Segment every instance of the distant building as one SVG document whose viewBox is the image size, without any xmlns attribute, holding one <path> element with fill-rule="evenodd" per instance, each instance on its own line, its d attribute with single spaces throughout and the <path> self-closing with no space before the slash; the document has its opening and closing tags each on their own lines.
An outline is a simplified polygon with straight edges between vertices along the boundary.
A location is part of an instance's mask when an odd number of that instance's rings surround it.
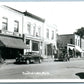
<svg viewBox="0 0 84 84">
<path fill-rule="evenodd" d="M 84 57 L 84 38 L 81 38 L 81 45 L 82 53 L 82 57 Z"/>
<path fill-rule="evenodd" d="M 58 38 L 58 42 L 57 40 L 58 44 L 58 48 L 66 48 L 67 51 L 66 51 L 69 55 L 73 55 L 73 57 L 81 56 L 82 52 L 81 45 L 81 40 L 80 36 L 79 36 L 75 34 L 67 34 L 63 35 L 59 35 Z"/>
</svg>

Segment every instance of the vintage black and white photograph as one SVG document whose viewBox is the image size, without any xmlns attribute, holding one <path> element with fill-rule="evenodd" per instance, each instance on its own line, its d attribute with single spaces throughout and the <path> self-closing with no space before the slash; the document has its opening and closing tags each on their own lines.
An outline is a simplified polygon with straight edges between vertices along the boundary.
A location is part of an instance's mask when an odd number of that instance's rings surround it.
<svg viewBox="0 0 84 84">
<path fill-rule="evenodd" d="M 1 2 L 0 5 L 0 80 L 5 79 L 28 79 L 26 80 L 35 79 L 56 79 L 54 80 L 61 79 L 84 79 L 84 1 L 67 1 L 61 2 L 63 1 L 51 2 L 42 2 L 38 1 L 40 2 Z"/>
</svg>

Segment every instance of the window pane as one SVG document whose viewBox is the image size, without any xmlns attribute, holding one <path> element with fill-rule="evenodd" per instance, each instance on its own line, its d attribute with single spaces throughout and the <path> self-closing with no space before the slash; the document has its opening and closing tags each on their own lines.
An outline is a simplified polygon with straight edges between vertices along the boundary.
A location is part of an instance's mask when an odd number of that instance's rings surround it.
<svg viewBox="0 0 84 84">
<path fill-rule="evenodd" d="M 8 23 L 8 19 L 4 17 L 1 19 L 3 19 L 2 22 L 2 30 L 7 30 Z"/>
<path fill-rule="evenodd" d="M 52 31 L 52 38 L 50 39 L 54 39 L 54 31 Z"/>
<path fill-rule="evenodd" d="M 39 27 L 38 30 L 38 35 L 41 36 L 41 27 Z"/>
<path fill-rule="evenodd" d="M 18 21 L 14 21 L 14 32 L 18 32 L 19 30 L 19 22 Z"/>
<path fill-rule="evenodd" d="M 36 28 L 36 24 L 34 24 L 33 29 L 33 36 L 35 36 Z"/>
<path fill-rule="evenodd" d="M 27 39 L 26 42 L 27 46 L 28 45 L 30 44 L 30 40 Z"/>
<path fill-rule="evenodd" d="M 32 45 L 32 50 L 35 51 L 39 51 L 39 43 L 37 42 L 33 42 Z"/>
<path fill-rule="evenodd" d="M 47 38 L 49 38 L 49 29 L 47 29 Z"/>
<path fill-rule="evenodd" d="M 27 25 L 28 34 L 32 33 L 31 32 L 31 24 L 29 22 Z"/>
</svg>

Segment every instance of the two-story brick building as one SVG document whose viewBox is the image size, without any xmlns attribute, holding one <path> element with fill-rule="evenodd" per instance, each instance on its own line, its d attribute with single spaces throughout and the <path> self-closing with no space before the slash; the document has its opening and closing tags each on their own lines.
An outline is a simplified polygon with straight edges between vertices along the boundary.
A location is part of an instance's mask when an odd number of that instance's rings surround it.
<svg viewBox="0 0 84 84">
<path fill-rule="evenodd" d="M 61 48 L 66 48 L 67 51 L 66 52 L 70 55 L 75 56 L 73 57 L 81 56 L 82 51 L 81 46 L 81 39 L 79 35 L 73 34 L 66 34 L 64 35 L 59 35 L 58 38 L 58 47 Z"/>
</svg>

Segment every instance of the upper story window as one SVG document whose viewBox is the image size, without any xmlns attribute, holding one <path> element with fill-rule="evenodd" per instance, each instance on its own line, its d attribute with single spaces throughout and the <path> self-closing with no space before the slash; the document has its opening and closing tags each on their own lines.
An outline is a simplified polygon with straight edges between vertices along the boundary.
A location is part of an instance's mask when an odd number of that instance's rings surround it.
<svg viewBox="0 0 84 84">
<path fill-rule="evenodd" d="M 47 34 L 47 38 L 49 38 L 49 29 L 47 29 L 46 36 Z"/>
<path fill-rule="evenodd" d="M 2 30 L 7 30 L 8 28 L 8 18 L 4 17 L 1 19 L 3 19 L 2 22 Z"/>
<path fill-rule="evenodd" d="M 31 24 L 30 21 L 27 25 L 28 34 L 31 34 Z"/>
<path fill-rule="evenodd" d="M 35 36 L 36 28 L 36 24 L 34 24 L 33 29 L 33 36 Z"/>
<path fill-rule="evenodd" d="M 70 44 L 73 44 L 73 39 L 70 39 Z"/>
<path fill-rule="evenodd" d="M 54 37 L 54 31 L 52 31 L 52 36 L 51 38 L 53 41 Z"/>
<path fill-rule="evenodd" d="M 80 40 L 78 40 L 78 46 L 80 46 Z"/>
<path fill-rule="evenodd" d="M 77 45 L 77 39 L 75 39 L 75 45 Z"/>
<path fill-rule="evenodd" d="M 14 32 L 19 32 L 19 22 L 15 20 L 14 23 Z"/>
<path fill-rule="evenodd" d="M 39 25 L 38 31 L 38 35 L 41 36 L 41 27 Z"/>
</svg>

